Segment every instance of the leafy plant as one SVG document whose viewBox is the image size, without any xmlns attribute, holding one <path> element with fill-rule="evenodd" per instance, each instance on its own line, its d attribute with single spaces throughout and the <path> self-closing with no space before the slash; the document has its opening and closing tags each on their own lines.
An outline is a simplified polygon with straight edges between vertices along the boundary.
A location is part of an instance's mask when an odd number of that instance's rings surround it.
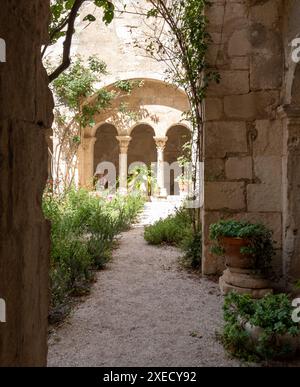
<svg viewBox="0 0 300 387">
<path fill-rule="evenodd" d="M 136 166 L 131 172 L 128 178 L 128 187 L 131 193 L 132 192 L 137 192 L 141 193 L 146 194 L 149 196 L 156 190 L 157 186 L 157 180 L 153 173 L 152 169 L 147 167 L 148 166 Z"/>
<path fill-rule="evenodd" d="M 271 261 L 275 253 L 273 235 L 272 231 L 261 224 L 254 224 L 245 221 L 227 220 L 222 220 L 210 226 L 210 239 L 215 242 L 211 251 L 217 255 L 225 255 L 224 246 L 222 240 L 223 237 L 239 238 L 247 240 L 249 243 L 247 247 L 241 247 L 241 254 L 250 255 L 255 259 L 255 268 L 263 270 L 267 270 L 270 266 Z"/>
<path fill-rule="evenodd" d="M 182 208 L 177 210 L 175 214 L 170 215 L 165 219 L 161 219 L 149 226 L 145 228 L 144 237 L 149 244 L 157 245 L 166 244 L 180 247 L 185 253 L 182 263 L 185 267 L 190 268 L 197 269 L 201 267 L 201 233 L 197 234 L 193 232 L 192 222 L 190 212 L 186 209 Z"/>
<path fill-rule="evenodd" d="M 51 313 L 55 312 L 68 302 L 71 295 L 80 294 L 82 289 L 86 289 L 93 278 L 93 271 L 104 267 L 110 258 L 115 236 L 122 231 L 127 229 L 137 216 L 143 205 L 143 200 L 139 195 L 119 196 L 113 197 L 109 200 L 94 197 L 84 190 L 76 190 L 72 189 L 63 195 L 55 195 L 48 193 L 44 194 L 43 207 L 45 217 L 51 221 L 51 269 L 50 273 L 51 283 Z"/>
<path fill-rule="evenodd" d="M 300 325 L 292 321 L 292 314 L 293 310 L 291 301 L 287 294 L 268 295 L 259 300 L 254 300 L 248 295 L 242 295 L 232 292 L 225 297 L 225 302 L 223 307 L 225 324 L 222 336 L 223 343 L 226 349 L 235 356 L 243 359 L 252 361 L 267 360 L 288 355 L 291 351 L 290 344 L 285 344 L 279 340 L 279 336 L 288 335 L 294 337 L 300 334 Z M 245 328 L 246 323 L 253 327 L 258 327 L 261 329 L 258 336 L 255 340 Z"/>
</svg>

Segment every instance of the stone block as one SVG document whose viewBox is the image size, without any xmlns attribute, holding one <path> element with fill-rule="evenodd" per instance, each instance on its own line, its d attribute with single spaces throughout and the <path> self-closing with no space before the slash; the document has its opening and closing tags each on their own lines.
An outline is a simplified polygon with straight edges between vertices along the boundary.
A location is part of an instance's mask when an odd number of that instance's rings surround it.
<svg viewBox="0 0 300 387">
<path fill-rule="evenodd" d="M 235 56 L 246 56 L 250 54 L 252 48 L 251 44 L 249 40 L 249 33 L 247 29 L 236 29 L 228 39 L 228 54 L 230 57 Z"/>
<path fill-rule="evenodd" d="M 266 120 L 259 120 L 255 122 L 255 127 L 257 131 L 257 137 L 253 144 L 253 156 L 281 156 L 283 152 L 283 135 L 282 122 L 278 120 L 274 121 Z"/>
<path fill-rule="evenodd" d="M 204 132 L 205 152 L 205 157 L 216 158 L 221 158 L 225 157 L 229 153 L 246 153 L 248 149 L 247 140 L 246 123 L 234 121 L 235 122 L 225 121 L 221 121 L 219 122 L 209 122 L 205 124 Z"/>
<path fill-rule="evenodd" d="M 222 118 L 223 114 L 223 100 L 219 98 L 206 98 L 205 101 L 205 119 L 206 121 L 219 120 Z"/>
<path fill-rule="evenodd" d="M 245 206 L 245 196 L 244 191 L 245 187 L 243 182 L 204 182 L 204 191 L 205 209 L 210 210 L 242 210 Z"/>
<path fill-rule="evenodd" d="M 282 56 L 276 52 L 275 53 L 271 51 L 267 54 L 265 49 L 262 54 L 256 54 L 251 56 L 250 61 L 250 87 L 252 91 L 258 90 L 279 89 L 282 84 L 282 71 L 283 65 L 282 60 Z M 272 71 L 269 70 L 272 69 Z"/>
<path fill-rule="evenodd" d="M 225 164 L 224 159 L 206 159 L 205 161 L 204 168 L 204 172 L 205 176 L 204 177 L 205 181 L 211 181 L 224 180 L 225 178 Z"/>
<path fill-rule="evenodd" d="M 249 70 L 250 66 L 250 61 L 248 56 L 243 56 L 241 57 L 233 57 L 231 58 L 230 67 L 233 70 Z"/>
<path fill-rule="evenodd" d="M 209 244 L 204 244 L 203 247 L 202 268 L 202 274 L 205 275 L 221 275 L 225 268 L 225 263 L 223 258 L 215 255 L 211 253 L 211 245 Z"/>
<path fill-rule="evenodd" d="M 247 94 L 243 95 L 238 95 L 226 96 L 224 99 L 224 107 L 225 115 L 229 118 L 241 119 L 250 120 L 268 118 L 273 115 L 275 110 L 279 103 L 279 92 L 275 91 L 263 92 L 251 92 Z"/>
<path fill-rule="evenodd" d="M 210 96 L 219 96 L 241 94 L 245 94 L 249 92 L 249 72 L 245 70 L 237 70 L 233 71 L 230 70 L 226 71 L 219 71 L 220 77 L 220 84 L 215 83 L 211 83 L 207 93 Z"/>
<path fill-rule="evenodd" d="M 248 210 L 251 212 L 257 211 L 268 212 L 280 212 L 282 209 L 282 186 L 281 182 L 282 178 L 282 164 L 281 157 L 269 156 L 271 157 L 254 157 L 254 165 L 255 177 L 260 180 L 261 184 L 249 184 L 247 187 L 247 198 Z"/>
<path fill-rule="evenodd" d="M 252 158 L 250 157 L 236 157 L 232 158 L 229 158 L 226 162 L 225 167 L 226 175 L 227 179 L 231 180 L 248 179 L 246 180 L 252 179 Z"/>
</svg>

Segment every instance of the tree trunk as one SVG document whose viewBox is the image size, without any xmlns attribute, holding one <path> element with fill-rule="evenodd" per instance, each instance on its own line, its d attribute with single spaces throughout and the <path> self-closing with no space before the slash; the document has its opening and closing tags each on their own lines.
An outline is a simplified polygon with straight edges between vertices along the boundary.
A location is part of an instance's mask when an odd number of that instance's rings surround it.
<svg viewBox="0 0 300 387">
<path fill-rule="evenodd" d="M 41 208 L 42 193 L 47 179 L 47 147 L 45 133 L 47 128 L 51 128 L 53 102 L 48 86 L 48 78 L 41 64 L 41 45 L 47 41 L 47 32 L 50 4 L 50 0 L 2 0 L 0 16 L 0 37 L 6 41 L 6 63 L 0 63 L 0 299 L 4 300 L 6 305 L 6 323 L 0 322 L 0 366 L 46 366 L 47 352 L 48 279 L 49 273 L 49 226 L 43 216 Z"/>
</svg>

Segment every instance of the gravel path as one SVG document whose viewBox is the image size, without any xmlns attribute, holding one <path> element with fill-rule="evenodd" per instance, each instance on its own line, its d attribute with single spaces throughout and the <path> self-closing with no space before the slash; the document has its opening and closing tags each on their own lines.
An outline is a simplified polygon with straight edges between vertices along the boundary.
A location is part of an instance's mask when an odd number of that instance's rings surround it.
<svg viewBox="0 0 300 387">
<path fill-rule="evenodd" d="M 239 362 L 229 358 L 215 338 L 215 332 L 221 325 L 222 298 L 217 285 L 208 280 L 182 270 L 178 267 L 179 250 L 169 247 L 155 247 L 148 245 L 143 238 L 143 226 L 148 209 L 146 208 L 141 223 L 131 230 L 121 235 L 119 248 L 114 252 L 114 258 L 106 270 L 98 273 L 98 281 L 93 287 L 91 294 L 85 301 L 77 306 L 69 319 L 51 335 L 49 346 L 49 366 L 61 366 L 152 367 L 225 366 L 239 366 Z"/>
</svg>

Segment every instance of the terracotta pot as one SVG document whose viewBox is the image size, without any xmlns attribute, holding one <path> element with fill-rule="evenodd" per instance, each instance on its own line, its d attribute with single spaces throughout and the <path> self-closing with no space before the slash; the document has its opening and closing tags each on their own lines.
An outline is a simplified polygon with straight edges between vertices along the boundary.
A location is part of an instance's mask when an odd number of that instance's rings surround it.
<svg viewBox="0 0 300 387">
<path fill-rule="evenodd" d="M 225 260 L 226 266 L 235 268 L 244 269 L 255 269 L 255 260 L 253 256 L 241 253 L 241 248 L 249 246 L 250 242 L 246 239 L 230 237 L 223 237 L 221 241 L 221 245 L 222 245 L 225 251 Z"/>
</svg>

